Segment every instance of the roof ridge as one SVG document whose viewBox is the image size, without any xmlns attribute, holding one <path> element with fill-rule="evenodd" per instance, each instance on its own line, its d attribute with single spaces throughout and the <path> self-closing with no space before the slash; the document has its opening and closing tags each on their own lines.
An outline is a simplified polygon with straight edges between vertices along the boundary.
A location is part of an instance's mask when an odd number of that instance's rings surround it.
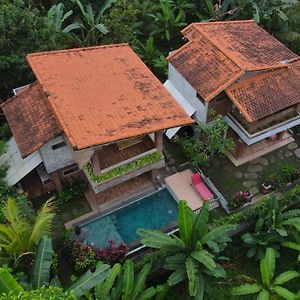
<svg viewBox="0 0 300 300">
<path fill-rule="evenodd" d="M 40 52 L 32 53 L 26 55 L 27 59 L 31 57 L 45 55 L 50 55 L 59 53 L 72 52 L 86 51 L 93 50 L 101 48 L 114 48 L 128 46 L 130 45 L 127 43 L 119 43 L 117 44 L 113 44 L 101 45 L 89 47 L 72 48 L 68 49 L 53 50 Z"/>
<path fill-rule="evenodd" d="M 194 22 L 191 24 L 204 25 L 202 26 L 209 25 L 218 24 L 222 24 L 239 23 L 256 23 L 253 19 L 249 19 L 247 20 L 240 20 L 224 21 L 220 21 L 204 22 Z"/>
</svg>

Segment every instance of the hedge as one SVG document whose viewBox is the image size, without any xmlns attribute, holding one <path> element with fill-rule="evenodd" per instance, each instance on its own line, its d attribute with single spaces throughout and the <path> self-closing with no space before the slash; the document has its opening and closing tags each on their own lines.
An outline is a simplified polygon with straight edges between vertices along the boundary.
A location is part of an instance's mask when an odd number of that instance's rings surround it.
<svg viewBox="0 0 300 300">
<path fill-rule="evenodd" d="M 152 164 L 159 161 L 163 158 L 162 154 L 158 151 L 144 156 L 136 160 L 115 168 L 99 175 L 95 175 L 92 168 L 91 164 L 89 163 L 86 168 L 87 173 L 89 177 L 93 182 L 98 183 L 102 183 L 127 173 L 133 170 L 141 168 L 147 165 Z"/>
</svg>

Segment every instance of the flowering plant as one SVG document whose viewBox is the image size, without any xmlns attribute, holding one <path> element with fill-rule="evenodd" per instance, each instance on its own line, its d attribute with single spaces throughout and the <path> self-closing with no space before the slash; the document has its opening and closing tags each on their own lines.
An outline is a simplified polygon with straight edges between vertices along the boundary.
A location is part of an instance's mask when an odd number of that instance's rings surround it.
<svg viewBox="0 0 300 300">
<path fill-rule="evenodd" d="M 90 245 L 85 244 L 78 241 L 74 241 L 72 245 L 71 261 L 73 262 L 74 266 L 76 272 L 81 273 L 91 268 L 94 268 L 96 264 L 96 256 L 94 248 Z"/>
<path fill-rule="evenodd" d="M 248 191 L 238 191 L 237 193 L 236 191 L 234 198 L 228 201 L 228 204 L 229 208 L 234 209 L 235 209 L 239 208 L 245 204 L 245 203 L 250 202 L 251 198 L 250 192 Z"/>
<path fill-rule="evenodd" d="M 100 248 L 96 250 L 96 254 L 97 260 L 100 260 L 111 265 L 115 264 L 116 263 L 122 263 L 125 261 L 125 257 L 128 251 L 128 248 L 126 244 L 122 243 L 118 245 L 115 244 L 117 243 L 113 240 L 109 240 L 109 246 L 106 248 Z"/>
</svg>

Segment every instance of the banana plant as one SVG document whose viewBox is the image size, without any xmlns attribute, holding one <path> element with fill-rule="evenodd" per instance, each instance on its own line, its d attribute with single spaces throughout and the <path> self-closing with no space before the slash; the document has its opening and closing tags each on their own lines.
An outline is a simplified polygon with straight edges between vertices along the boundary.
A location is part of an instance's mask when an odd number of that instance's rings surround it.
<svg viewBox="0 0 300 300">
<path fill-rule="evenodd" d="M 273 248 L 268 248 L 266 252 L 265 257 L 260 260 L 260 264 L 261 282 L 257 282 L 252 284 L 246 284 L 236 287 L 231 290 L 231 294 L 237 296 L 250 295 L 254 294 L 258 294 L 257 300 L 265 300 L 274 299 L 274 296 L 278 296 L 284 299 L 289 300 L 295 300 L 297 295 L 282 286 L 284 284 L 300 276 L 299 272 L 293 271 L 287 271 L 281 274 L 274 278 L 275 274 L 276 262 L 275 252 Z"/>
<path fill-rule="evenodd" d="M 298 262 L 300 262 L 300 232 L 297 232 L 295 231 L 291 233 L 291 237 L 293 237 L 293 239 L 286 240 L 281 243 L 282 246 L 285 247 L 292 249 L 296 251 L 298 251 L 299 254 L 297 260 L 298 258 Z"/>
<path fill-rule="evenodd" d="M 149 273 L 151 269 L 151 264 L 146 264 L 141 270 L 138 274 L 135 274 L 133 261 L 127 260 L 124 264 L 122 268 L 120 264 L 115 264 L 108 274 L 104 282 L 97 285 L 95 289 L 95 294 L 98 299 L 105 300 L 141 300 L 154 299 L 158 300 L 163 299 L 163 297 L 166 293 L 169 287 L 165 286 L 151 287 L 146 288 L 146 281 Z"/>
<path fill-rule="evenodd" d="M 292 232 L 292 228 L 300 233 L 300 209 L 297 209 L 286 211 L 286 207 L 279 206 L 278 199 L 274 198 L 275 199 L 270 200 L 270 206 L 267 212 L 263 213 L 256 223 L 255 227 L 254 232 L 245 233 L 242 237 L 243 241 L 250 247 L 246 255 L 251 258 L 255 256 L 256 259 L 261 259 L 264 255 L 267 248 L 272 247 L 275 252 L 277 257 L 281 256 L 278 250 L 279 250 L 281 244 L 287 239 L 288 235 Z"/>
<path fill-rule="evenodd" d="M 64 12 L 64 4 L 62 3 L 57 3 L 59 4 L 55 4 L 48 10 L 47 17 L 47 23 L 50 27 L 54 28 L 55 32 L 59 32 L 68 33 L 72 31 L 72 30 L 79 29 L 81 25 L 77 22 L 71 24 L 63 28 L 63 23 L 73 14 L 73 10 L 70 10 L 65 13 Z"/>
<path fill-rule="evenodd" d="M 138 232 L 142 238 L 141 242 L 148 247 L 167 250 L 170 254 L 165 260 L 164 269 L 172 271 L 168 279 L 169 286 L 173 286 L 185 280 L 188 280 L 188 288 L 190 296 L 198 300 L 202 300 L 204 295 L 205 276 L 221 277 L 225 277 L 226 273 L 222 266 L 217 263 L 215 255 L 219 253 L 223 248 L 224 244 L 230 241 L 228 233 L 236 229 L 236 225 L 228 224 L 215 227 L 211 229 L 208 227 L 209 213 L 209 202 L 205 201 L 199 214 L 195 216 L 185 201 L 179 201 L 179 217 L 178 221 L 179 237 L 173 234 L 168 234 L 153 230 L 139 229 Z"/>
<path fill-rule="evenodd" d="M 81 22 L 79 22 L 81 29 L 81 38 L 79 38 L 81 44 L 85 46 L 89 46 L 98 45 L 102 36 L 108 33 L 110 31 L 106 27 L 101 21 L 105 12 L 107 11 L 116 0 L 105 0 L 99 8 L 98 12 L 96 13 L 93 8 L 91 4 L 83 5 L 80 0 L 71 0 L 77 5 L 80 10 L 81 14 Z"/>
<path fill-rule="evenodd" d="M 153 29 L 150 35 L 158 35 L 162 41 L 166 39 L 170 46 L 170 44 L 175 34 L 178 33 L 178 29 L 182 28 L 187 24 L 185 21 L 185 14 L 183 10 L 177 10 L 172 0 L 159 0 L 159 11 L 149 14 L 148 14 L 153 20 Z"/>
</svg>

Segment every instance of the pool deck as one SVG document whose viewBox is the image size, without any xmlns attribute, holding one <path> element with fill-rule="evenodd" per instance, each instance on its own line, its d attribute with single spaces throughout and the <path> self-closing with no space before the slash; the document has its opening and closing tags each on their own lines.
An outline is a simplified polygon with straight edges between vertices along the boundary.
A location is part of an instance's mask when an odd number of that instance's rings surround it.
<svg viewBox="0 0 300 300">
<path fill-rule="evenodd" d="M 179 200 L 186 200 L 190 208 L 194 211 L 198 210 L 199 209 L 203 206 L 203 200 L 195 190 L 196 189 L 192 186 L 191 177 L 194 173 L 189 169 L 182 171 L 165 178 L 165 181 L 168 186 L 178 199 Z"/>
</svg>

